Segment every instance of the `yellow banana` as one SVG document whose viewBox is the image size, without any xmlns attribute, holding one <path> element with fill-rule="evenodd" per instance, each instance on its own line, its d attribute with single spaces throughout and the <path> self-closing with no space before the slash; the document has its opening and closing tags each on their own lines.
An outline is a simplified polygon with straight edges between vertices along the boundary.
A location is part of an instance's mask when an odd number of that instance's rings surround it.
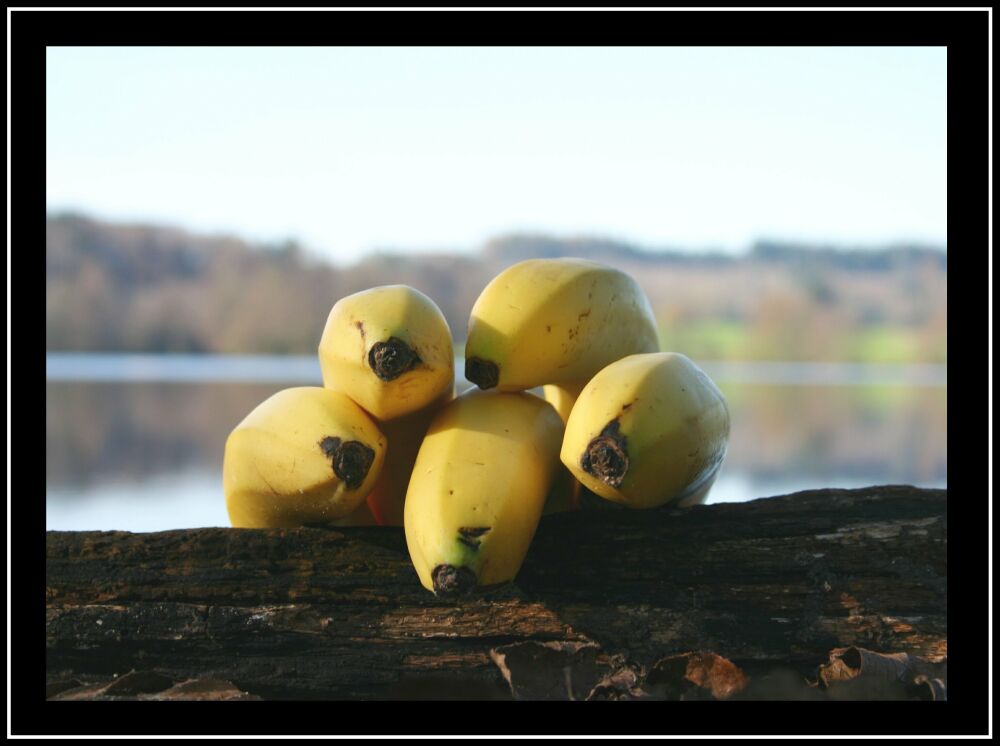
<svg viewBox="0 0 1000 746">
<path fill-rule="evenodd" d="M 568 416 L 575 402 L 587 381 L 580 381 L 582 382 L 571 383 L 561 385 L 551 384 L 543 386 L 543 397 L 556 409 L 564 423 L 568 420 Z"/>
<path fill-rule="evenodd" d="M 580 493 L 581 485 L 565 467 L 559 467 L 543 509 L 543 516 L 555 513 L 575 510 L 580 507 Z M 574 402 L 584 384 L 570 384 L 565 386 L 545 385 L 540 392 L 537 387 L 527 392 L 538 396 L 551 404 L 565 424 Z"/>
<path fill-rule="evenodd" d="M 522 393 L 481 392 L 472 390 L 453 400 L 434 419 L 419 450 L 404 504 L 404 527 L 409 552 L 422 586 L 440 595 L 462 594 L 478 585 L 485 586 L 511 581 L 517 574 L 538 525 L 546 498 L 559 467 L 558 454 L 564 426 L 554 409 L 539 397 Z"/>
<path fill-rule="evenodd" d="M 586 382 L 603 367 L 627 355 L 659 350 L 655 323 L 648 300 L 636 282 L 625 273 L 594 262 L 571 258 L 525 260 L 504 270 L 488 284 L 475 303 L 470 318 L 465 353 L 465 377 L 483 389 L 496 388 L 502 391 L 517 391 L 550 384 L 577 384 Z"/>
<path fill-rule="evenodd" d="M 386 439 L 372 419 L 345 394 L 318 387 L 297 387 L 279 391 L 256 407 L 229 435 L 224 452 L 223 482 L 229 516 L 233 527 L 287 527 L 344 517 L 360 507 L 373 487 L 381 470 L 386 451 Z"/>
<path fill-rule="evenodd" d="M 631 355 L 604 368 L 585 386 L 569 415 L 560 460 L 586 488 L 609 500 L 640 508 L 654 507 L 672 501 L 703 500 L 725 456 L 729 432 L 729 414 L 723 395 L 709 377 L 685 356 L 676 352 Z"/>
<path fill-rule="evenodd" d="M 376 485 L 368 497 L 367 504 L 374 521 L 380 525 L 402 526 L 405 499 L 408 485 L 416 458 L 426 433 L 433 419 L 444 406 L 454 398 L 454 386 L 430 404 L 415 412 L 394 419 L 379 422 L 379 426 L 388 441 L 388 452 Z"/>
<path fill-rule="evenodd" d="M 344 517 L 327 521 L 331 525 L 340 527 L 353 526 L 374 526 L 379 525 L 366 499 L 353 511 Z M 369 495 L 369 499 L 377 488 L 377 481 L 376 486 Z"/>
<path fill-rule="evenodd" d="M 379 421 L 389 420 L 420 410 L 454 387 L 454 357 L 451 333 L 444 317 L 437 305 L 423 293 L 403 284 L 372 288 L 343 298 L 334 305 L 328 317 L 318 349 L 324 386 L 347 394 Z"/>
</svg>

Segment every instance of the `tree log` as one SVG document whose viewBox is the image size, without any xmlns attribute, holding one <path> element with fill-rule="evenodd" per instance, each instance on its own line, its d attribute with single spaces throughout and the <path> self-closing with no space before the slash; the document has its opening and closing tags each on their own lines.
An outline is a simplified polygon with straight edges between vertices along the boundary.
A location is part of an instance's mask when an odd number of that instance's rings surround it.
<svg viewBox="0 0 1000 746">
<path fill-rule="evenodd" d="M 666 655 L 702 650 L 724 656 L 751 675 L 780 668 L 814 676 L 833 648 L 854 646 L 941 662 L 947 655 L 946 491 L 894 486 L 847 490 L 819 490 L 743 503 L 636 511 L 624 509 L 562 513 L 544 517 L 516 582 L 459 600 L 439 599 L 421 587 L 408 557 L 402 529 L 379 527 L 273 529 L 269 530 L 212 528 L 139 534 L 124 532 L 47 532 L 47 678 L 56 691 L 61 680 L 93 684 L 133 670 L 157 672 L 174 681 L 202 677 L 224 680 L 252 696 L 274 698 L 510 697 L 490 650 L 523 641 L 583 644 L 599 651 L 597 662 L 615 659 L 646 668 Z"/>
</svg>

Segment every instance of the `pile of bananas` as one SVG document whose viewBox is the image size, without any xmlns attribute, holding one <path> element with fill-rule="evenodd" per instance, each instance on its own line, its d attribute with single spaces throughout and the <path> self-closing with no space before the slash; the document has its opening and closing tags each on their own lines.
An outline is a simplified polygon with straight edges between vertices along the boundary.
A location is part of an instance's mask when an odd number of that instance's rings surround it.
<svg viewBox="0 0 1000 746">
<path fill-rule="evenodd" d="M 636 509 L 700 500 L 711 487 L 726 452 L 730 414 L 717 386 L 683 354 L 658 351 L 658 336 L 649 301 L 629 275 L 593 262 L 568 258 L 526 260 L 507 269 L 489 283 L 472 308 L 465 353 L 465 376 L 478 387 L 455 398 L 453 342 L 444 315 L 430 298 L 404 285 L 378 287 L 340 299 L 331 310 L 318 348 L 324 386 L 283 389 L 259 405 L 229 434 L 224 457 L 224 488 L 230 520 L 235 527 L 288 527 L 314 523 L 403 526 L 410 555 L 422 586 L 442 596 L 513 580 L 522 563 L 543 513 L 578 508 L 581 485 L 601 497 Z"/>
</svg>

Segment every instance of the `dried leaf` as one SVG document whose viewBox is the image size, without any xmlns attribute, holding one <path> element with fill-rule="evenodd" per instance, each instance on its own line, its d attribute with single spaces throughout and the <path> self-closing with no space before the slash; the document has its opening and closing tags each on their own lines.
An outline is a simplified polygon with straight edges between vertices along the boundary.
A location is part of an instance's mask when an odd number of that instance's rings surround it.
<svg viewBox="0 0 1000 746">
<path fill-rule="evenodd" d="M 744 690 L 748 682 L 747 676 L 732 662 L 712 652 L 690 652 L 663 658 L 657 662 L 646 677 L 643 688 L 656 698 L 675 699 L 726 699 Z"/>
<path fill-rule="evenodd" d="M 945 681 L 939 678 L 929 678 L 922 674 L 915 677 L 914 684 L 917 690 L 917 696 L 922 699 L 927 699 L 935 701 L 947 701 L 947 690 Z"/>
<path fill-rule="evenodd" d="M 820 667 L 818 671 L 819 683 L 828 690 L 830 697 L 836 699 L 932 699 L 945 697 L 946 662 L 933 663 L 905 653 L 885 654 L 854 646 L 831 650 L 829 663 Z M 940 689 L 930 682 L 935 680 L 941 681 Z"/>
<path fill-rule="evenodd" d="M 574 700 L 586 698 L 595 685 L 608 670 L 610 665 L 598 661 L 599 646 L 593 643 L 557 642 L 540 643 L 531 641 L 498 647 L 490 651 L 490 657 L 499 668 L 510 689 L 514 699 L 539 700 Z"/>
<path fill-rule="evenodd" d="M 587 696 L 587 700 L 619 700 L 650 699 L 649 695 L 639 687 L 640 673 L 629 667 L 622 667 L 605 676 L 598 682 Z"/>
</svg>

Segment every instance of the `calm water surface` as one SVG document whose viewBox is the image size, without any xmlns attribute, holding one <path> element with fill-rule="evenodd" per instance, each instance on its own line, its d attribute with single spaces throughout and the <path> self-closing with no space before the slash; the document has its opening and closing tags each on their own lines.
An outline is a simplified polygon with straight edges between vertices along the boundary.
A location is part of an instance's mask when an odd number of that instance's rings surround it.
<svg viewBox="0 0 1000 746">
<path fill-rule="evenodd" d="M 138 531 L 228 525 L 221 483 L 222 453 L 227 434 L 259 402 L 281 388 L 294 385 L 320 385 L 320 369 L 314 357 L 111 355 L 50 354 L 47 359 L 46 515 L 49 530 L 116 529 Z M 947 481 L 946 366 L 874 366 L 843 364 L 759 363 L 700 363 L 726 394 L 733 421 L 728 457 L 707 502 L 734 502 L 818 487 L 852 487 L 892 483 L 944 488 Z"/>
</svg>

